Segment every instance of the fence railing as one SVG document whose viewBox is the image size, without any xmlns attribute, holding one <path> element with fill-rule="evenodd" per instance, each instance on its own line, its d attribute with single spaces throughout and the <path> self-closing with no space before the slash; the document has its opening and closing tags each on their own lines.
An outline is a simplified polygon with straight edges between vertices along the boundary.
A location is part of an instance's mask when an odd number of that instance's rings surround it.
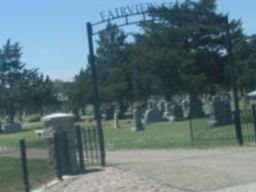
<svg viewBox="0 0 256 192">
<path fill-rule="evenodd" d="M 190 119 L 190 126 L 191 140 L 193 145 L 214 145 L 233 144 L 237 143 L 234 120 L 234 114 L 232 114 L 232 118 L 228 117 L 223 117 L 223 122 L 225 123 L 217 124 L 213 124 L 211 119 L 210 117 L 198 118 Z M 252 110 L 241 110 L 240 113 L 241 124 L 243 139 L 244 143 L 251 143 L 256 142 L 256 113 Z M 225 121 L 225 118 L 227 118 L 227 121 Z"/>
</svg>

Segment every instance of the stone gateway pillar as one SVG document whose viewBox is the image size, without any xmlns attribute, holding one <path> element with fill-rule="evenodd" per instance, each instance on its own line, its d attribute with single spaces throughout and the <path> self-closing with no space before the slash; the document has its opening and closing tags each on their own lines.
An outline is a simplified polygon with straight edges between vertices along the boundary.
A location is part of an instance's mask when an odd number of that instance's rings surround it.
<svg viewBox="0 0 256 192">
<path fill-rule="evenodd" d="M 59 163 L 58 167 L 61 169 L 61 173 L 66 175 L 70 175 L 79 173 L 79 168 L 77 158 L 77 157 L 76 134 L 74 126 L 74 122 L 75 116 L 71 114 L 60 113 L 56 113 L 43 117 L 43 121 L 45 129 L 45 133 L 48 138 L 49 138 L 50 144 L 49 152 L 50 154 L 51 161 L 57 168 L 57 162 L 60 162 Z M 58 142 L 54 142 L 54 136 L 58 138 Z"/>
</svg>

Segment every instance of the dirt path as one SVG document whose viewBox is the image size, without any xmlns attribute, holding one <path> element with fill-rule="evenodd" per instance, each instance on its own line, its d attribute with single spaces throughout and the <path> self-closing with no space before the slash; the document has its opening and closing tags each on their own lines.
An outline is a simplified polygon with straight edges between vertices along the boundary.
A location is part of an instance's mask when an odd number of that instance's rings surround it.
<svg viewBox="0 0 256 192">
<path fill-rule="evenodd" d="M 122 151 L 108 152 L 107 154 L 109 167 L 102 171 L 88 174 L 71 181 L 66 181 L 56 186 L 46 192 L 83 192 L 81 191 L 92 192 L 180 192 L 256 192 L 256 147 L 249 147 L 239 148 L 234 148 L 203 150 L 144 150 Z"/>
<path fill-rule="evenodd" d="M 48 150 L 35 148 L 29 148 L 26 150 L 27 156 L 27 158 L 32 159 L 47 159 L 49 158 L 49 154 Z M 17 149 L 13 148 L 15 149 L 10 149 L 3 151 L 5 150 L 0 151 L 0 157 L 7 157 L 16 158 L 20 158 L 21 154 L 20 153 L 20 149 Z"/>
</svg>

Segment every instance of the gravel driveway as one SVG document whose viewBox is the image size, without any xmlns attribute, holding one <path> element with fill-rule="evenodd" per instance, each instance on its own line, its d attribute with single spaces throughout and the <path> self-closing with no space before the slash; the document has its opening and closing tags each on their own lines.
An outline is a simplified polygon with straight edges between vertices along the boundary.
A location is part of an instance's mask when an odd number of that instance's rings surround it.
<svg viewBox="0 0 256 192">
<path fill-rule="evenodd" d="M 62 183 L 58 184 L 47 190 L 47 192 L 182 192 L 178 190 L 171 189 L 163 184 L 147 178 L 139 176 L 131 172 L 125 171 L 115 168 L 109 167 L 99 172 L 91 173 L 87 174 L 86 176 L 82 176 L 72 180 L 66 181 Z"/>
<path fill-rule="evenodd" d="M 63 182 L 46 191 L 49 192 L 80 192 L 84 191 L 89 192 L 165 192 L 256 192 L 256 147 L 235 147 L 233 148 L 212 149 L 202 150 L 195 149 L 187 150 L 144 150 L 122 151 L 113 151 L 107 153 L 109 167 L 99 172 L 92 173 L 81 176 L 73 180 Z"/>
</svg>

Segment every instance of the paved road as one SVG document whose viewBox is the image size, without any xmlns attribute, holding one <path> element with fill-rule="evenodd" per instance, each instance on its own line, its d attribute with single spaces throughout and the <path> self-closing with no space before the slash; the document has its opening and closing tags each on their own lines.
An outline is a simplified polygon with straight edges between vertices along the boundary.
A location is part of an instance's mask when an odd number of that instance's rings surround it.
<svg viewBox="0 0 256 192">
<path fill-rule="evenodd" d="M 107 152 L 108 164 L 121 168 L 121 169 L 130 171 L 157 181 L 162 182 L 171 188 L 186 192 L 188 191 L 193 192 L 256 192 L 256 147 L 245 147 L 243 148 L 235 147 L 233 148 L 203 150 L 148 150 L 140 151 L 142 150 Z"/>
<path fill-rule="evenodd" d="M 147 191 L 157 192 L 158 190 L 171 192 L 175 191 L 182 192 L 256 192 L 256 147 L 234 147 L 232 148 L 211 149 L 203 150 L 195 149 L 173 150 L 142 150 L 120 151 L 111 151 L 107 152 L 107 161 L 109 166 L 114 168 L 101 172 L 84 175 L 75 183 L 69 183 L 67 189 L 74 191 L 84 190 L 79 185 L 95 179 L 103 181 L 99 183 L 94 182 L 95 185 L 89 185 L 92 189 L 88 189 L 88 183 L 83 185 L 90 191 L 103 191 L 108 184 L 112 192 L 116 191 L 120 192 L 138 188 L 138 191 L 144 191 L 150 183 L 151 189 Z M 27 154 L 31 158 L 47 158 L 48 154 L 46 150 L 30 149 Z M 7 154 L 2 154 L 2 156 L 15 157 L 19 157 L 19 151 L 15 151 Z M 63 187 L 66 189 L 67 183 L 63 183 L 58 191 L 62 191 Z M 101 190 L 97 190 L 97 187 L 101 187 Z M 123 179 L 119 179 L 121 175 Z M 126 185 L 132 185 L 129 187 Z"/>
<path fill-rule="evenodd" d="M 29 150 L 28 148 L 26 152 L 27 154 L 27 158 L 32 159 L 47 159 L 49 158 L 49 154 L 48 150 L 35 148 L 29 148 Z M 20 149 L 16 148 L 16 150 L 14 147 L 13 149 L 9 149 L 4 151 L 5 150 L 0 151 L 0 157 L 7 157 L 16 158 L 20 158 L 21 154 L 20 153 Z"/>
</svg>

